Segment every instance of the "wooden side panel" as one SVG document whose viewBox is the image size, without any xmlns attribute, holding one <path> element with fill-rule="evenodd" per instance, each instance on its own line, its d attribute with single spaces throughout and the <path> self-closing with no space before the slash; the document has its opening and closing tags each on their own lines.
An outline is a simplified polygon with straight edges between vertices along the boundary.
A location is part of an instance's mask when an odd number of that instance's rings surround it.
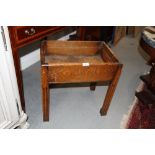
<svg viewBox="0 0 155 155">
<path fill-rule="evenodd" d="M 82 66 L 82 64 L 80 65 L 70 65 L 66 66 L 62 65 L 57 66 L 49 67 L 48 78 L 49 78 L 49 82 L 56 83 L 66 83 L 83 82 L 89 82 L 106 81 L 111 81 L 113 77 L 114 76 L 117 69 L 118 64 L 114 64 L 98 65 L 86 66 Z"/>
<path fill-rule="evenodd" d="M 104 42 L 90 41 L 84 41 L 86 42 L 80 41 L 58 41 L 60 42 L 56 41 L 48 41 L 47 44 L 47 48 L 48 54 L 52 54 L 67 55 L 82 55 L 80 54 L 87 55 L 93 55 L 99 51 L 100 48 L 101 50 L 103 43 Z"/>
<path fill-rule="evenodd" d="M 48 48 L 48 54 L 52 54 L 63 55 L 82 55 L 80 54 L 85 55 L 93 55 L 97 53 L 98 53 L 98 49 L 100 48 L 96 47 L 92 47 L 88 49 L 89 48 L 83 47 L 66 47 L 62 48 L 60 47 L 56 47 L 54 48 Z"/>
<path fill-rule="evenodd" d="M 56 41 L 52 40 L 50 41 L 51 40 L 47 41 L 47 46 L 50 47 L 58 47 L 56 46 L 66 47 L 67 45 L 67 47 L 71 46 L 78 47 L 82 46 L 87 47 L 94 47 L 99 45 L 104 42 L 98 41 Z"/>
<path fill-rule="evenodd" d="M 108 44 L 107 46 L 104 42 L 104 45 L 102 47 L 102 57 L 105 62 L 119 62 L 115 55 L 112 51 L 108 46 Z"/>
</svg>

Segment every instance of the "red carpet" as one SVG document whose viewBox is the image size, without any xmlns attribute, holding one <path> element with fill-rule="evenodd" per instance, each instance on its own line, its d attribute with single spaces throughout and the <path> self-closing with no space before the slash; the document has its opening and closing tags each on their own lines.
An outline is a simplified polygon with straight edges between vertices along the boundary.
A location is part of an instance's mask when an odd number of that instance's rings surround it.
<svg viewBox="0 0 155 155">
<path fill-rule="evenodd" d="M 129 115 L 124 116 L 124 119 L 122 123 L 122 128 L 131 129 L 155 129 L 155 105 L 144 105 L 136 99 L 135 100 L 128 114 Z"/>
</svg>

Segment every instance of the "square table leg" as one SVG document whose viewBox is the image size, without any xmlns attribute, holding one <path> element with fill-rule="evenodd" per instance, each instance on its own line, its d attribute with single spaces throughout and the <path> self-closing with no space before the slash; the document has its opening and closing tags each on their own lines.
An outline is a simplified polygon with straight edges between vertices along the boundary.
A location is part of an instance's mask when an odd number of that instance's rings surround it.
<svg viewBox="0 0 155 155">
<path fill-rule="evenodd" d="M 101 110 L 100 108 L 100 112 L 101 116 L 106 115 L 108 110 L 113 96 L 116 88 L 117 84 L 118 83 L 122 68 L 122 65 L 120 64 L 114 78 L 110 84 L 107 91 L 103 104 Z"/>
<path fill-rule="evenodd" d="M 42 83 L 42 100 L 43 114 L 43 121 L 49 121 L 49 91 L 48 76 L 48 67 L 46 66 L 42 66 L 41 69 L 41 73 L 42 71 L 41 75 L 42 75 L 41 79 Z"/>
<path fill-rule="evenodd" d="M 95 91 L 96 87 L 96 82 L 94 82 L 90 84 L 90 89 L 91 91 Z"/>
</svg>

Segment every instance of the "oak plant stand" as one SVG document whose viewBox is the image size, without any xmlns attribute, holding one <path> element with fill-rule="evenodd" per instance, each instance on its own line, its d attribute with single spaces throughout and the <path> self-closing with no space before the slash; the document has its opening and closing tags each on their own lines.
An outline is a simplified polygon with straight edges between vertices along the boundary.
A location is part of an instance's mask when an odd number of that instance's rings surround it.
<svg viewBox="0 0 155 155">
<path fill-rule="evenodd" d="M 42 91 L 42 96 L 43 118 L 44 121 L 49 121 L 49 84 L 66 83 L 78 83 L 87 82 L 91 83 L 90 88 L 91 90 L 95 90 L 95 86 L 97 82 L 105 81 L 109 81 L 109 86 L 102 106 L 100 112 L 101 115 L 106 115 L 115 90 L 122 70 L 122 65 L 114 55 L 110 48 L 103 42 L 95 41 L 43 41 L 41 45 L 41 69 Z"/>
</svg>

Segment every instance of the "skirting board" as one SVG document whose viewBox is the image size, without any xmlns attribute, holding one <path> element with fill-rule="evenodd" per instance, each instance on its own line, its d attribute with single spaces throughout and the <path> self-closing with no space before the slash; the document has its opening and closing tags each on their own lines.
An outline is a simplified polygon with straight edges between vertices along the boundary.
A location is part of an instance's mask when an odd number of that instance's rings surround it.
<svg viewBox="0 0 155 155">
<path fill-rule="evenodd" d="M 21 65 L 21 69 L 24 70 L 37 62 L 40 61 L 40 49 L 38 49 L 34 51 L 29 54 L 26 55 L 20 58 Z M 75 31 L 71 33 L 58 39 L 59 40 L 68 40 L 70 35 L 74 34 L 77 32 Z"/>
</svg>

